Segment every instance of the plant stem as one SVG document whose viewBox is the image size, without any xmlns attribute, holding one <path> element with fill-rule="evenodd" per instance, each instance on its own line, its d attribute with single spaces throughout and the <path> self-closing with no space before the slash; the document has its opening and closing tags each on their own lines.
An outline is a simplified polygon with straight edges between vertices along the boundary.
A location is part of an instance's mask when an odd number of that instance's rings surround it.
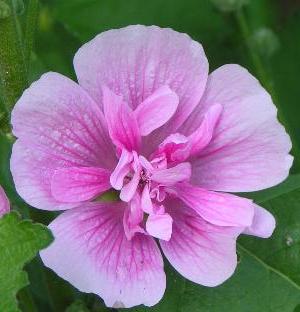
<svg viewBox="0 0 300 312">
<path fill-rule="evenodd" d="M 34 42 L 36 26 L 37 24 L 38 15 L 39 7 L 39 1 L 37 0 L 28 0 L 28 5 L 26 11 L 26 23 L 25 27 L 24 46 L 24 53 L 25 65 L 27 69 L 28 72 L 29 70 L 30 58 Z"/>
<path fill-rule="evenodd" d="M 0 90 L 4 104 L 9 111 L 10 111 L 17 100 L 27 85 L 27 74 L 23 59 L 22 45 L 18 36 L 16 21 L 13 11 L 13 7 L 8 0 L 1 0 L 10 6 L 12 13 L 8 17 L 0 19 L 0 36 L 1 40 L 0 49 Z"/>
<path fill-rule="evenodd" d="M 28 287 L 26 287 L 20 291 L 18 295 L 19 299 L 21 303 L 22 309 L 23 312 L 38 312 L 38 310 L 35 304 L 30 291 L 29 291 Z"/>
<path fill-rule="evenodd" d="M 260 81 L 270 94 L 278 110 L 278 118 L 285 127 L 287 131 L 291 136 L 293 148 L 292 149 L 292 154 L 297 156 L 294 161 L 294 168 L 300 169 L 300 147 L 298 141 L 294 139 L 295 138 L 291 135 L 295 132 L 291 128 L 288 123 L 281 107 L 281 103 L 277 97 L 276 93 L 273 87 L 273 82 L 271 78 L 270 78 L 265 70 L 263 63 L 260 56 L 251 45 L 249 39 L 251 35 L 251 31 L 248 25 L 247 20 L 245 16 L 242 8 L 236 11 L 236 19 L 248 50 L 252 63 Z"/>
<path fill-rule="evenodd" d="M 264 68 L 263 63 L 259 55 L 252 47 L 249 41 L 251 34 L 246 18 L 244 14 L 243 9 L 239 9 L 236 13 L 236 17 L 238 24 L 246 45 L 252 62 L 259 79 L 264 87 L 268 90 L 272 97 L 275 102 L 277 102 L 275 98 L 275 93 L 273 89 L 273 84 L 269 78 Z"/>
</svg>

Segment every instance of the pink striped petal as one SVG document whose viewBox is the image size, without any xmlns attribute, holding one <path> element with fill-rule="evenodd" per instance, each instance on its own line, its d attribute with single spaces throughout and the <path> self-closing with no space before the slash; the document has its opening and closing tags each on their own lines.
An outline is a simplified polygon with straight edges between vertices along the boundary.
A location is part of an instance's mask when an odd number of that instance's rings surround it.
<svg viewBox="0 0 300 312">
<path fill-rule="evenodd" d="M 191 146 L 190 156 L 194 156 L 195 155 L 209 144 L 213 136 L 213 133 L 222 111 L 222 106 L 218 104 L 214 104 L 216 105 L 211 106 L 208 111 L 204 116 L 203 120 L 199 128 L 188 137 L 190 146 Z"/>
<path fill-rule="evenodd" d="M 123 101 L 122 97 L 115 94 L 109 89 L 107 87 L 103 87 L 103 100 L 104 112 L 107 123 L 110 136 L 113 142 L 117 147 L 122 149 L 125 148 L 130 151 L 135 150 L 137 151 L 139 147 L 141 138 L 140 137 L 140 132 L 138 124 L 136 119 L 130 107 Z"/>
<path fill-rule="evenodd" d="M 98 106 L 83 88 L 66 77 L 56 73 L 47 73 L 29 87 L 19 99 L 12 112 L 13 133 L 19 138 L 13 148 L 11 160 L 11 170 L 17 191 L 22 198 L 31 205 L 40 209 L 53 210 L 67 209 L 75 205 L 55 200 L 51 192 L 51 180 L 54 173 L 57 169 L 69 167 L 97 167 L 109 169 L 114 168 L 117 162 L 114 149 L 109 136 L 103 114 Z"/>
<path fill-rule="evenodd" d="M 179 131 L 187 136 L 196 130 L 202 122 L 205 112 L 215 103 L 222 105 L 223 110 L 215 129 L 211 142 L 198 156 L 193 163 L 193 174 L 192 179 L 193 183 L 208 189 L 229 192 L 246 192 L 255 191 L 273 186 L 284 180 L 288 175 L 293 159 L 289 154 L 291 147 L 291 140 L 283 127 L 278 121 L 276 108 L 270 96 L 253 76 L 245 69 L 237 65 L 229 64 L 221 67 L 210 74 L 206 90 L 199 104 L 185 124 Z"/>
<path fill-rule="evenodd" d="M 141 103 L 134 112 L 140 129 L 141 135 L 146 136 L 150 134 L 154 130 L 162 126 L 172 117 L 176 110 L 178 105 L 179 99 L 177 95 L 167 86 L 163 86 L 158 89 Z"/>
<path fill-rule="evenodd" d="M 172 224 L 173 220 L 171 216 L 167 213 L 163 213 L 165 214 L 153 214 L 148 216 L 146 223 L 146 229 L 148 233 L 152 236 L 162 240 L 169 241 L 171 237 L 172 233 Z"/>
<path fill-rule="evenodd" d="M 111 187 L 109 179 L 110 175 L 110 171 L 105 169 L 94 167 L 72 167 L 70 168 L 64 168 L 56 170 L 52 177 L 51 184 L 51 192 L 55 199 L 64 202 L 79 202 L 88 200 L 93 198 L 98 195 L 107 190 Z"/>
<path fill-rule="evenodd" d="M 1 217 L 8 212 L 9 212 L 10 208 L 9 200 L 8 199 L 5 193 L 3 188 L 0 185 L 0 217 Z"/>
<path fill-rule="evenodd" d="M 191 185 L 187 183 L 179 183 L 176 187 L 177 196 L 187 205 L 200 215 L 203 219 L 215 225 L 222 226 L 226 226 L 247 227 L 252 224 L 254 215 L 254 203 L 248 199 L 229 194 L 210 191 L 197 187 Z"/>
<path fill-rule="evenodd" d="M 274 230 L 276 225 L 276 221 L 273 215 L 265 209 L 257 205 L 255 205 L 255 209 L 253 221 L 251 225 L 243 232 L 245 234 L 252 235 L 264 238 L 269 238 L 272 234 Z"/>
<path fill-rule="evenodd" d="M 229 278 L 233 273 L 237 265 L 236 244 L 236 239 L 242 229 L 227 227 L 218 227 L 204 221 L 201 217 L 191 210 L 187 210 L 181 205 L 175 202 L 169 203 L 172 210 L 173 226 L 171 239 L 168 241 L 160 241 L 161 247 L 165 255 L 173 267 L 186 278 L 194 282 L 202 285 L 211 287 L 219 285 Z"/>
<path fill-rule="evenodd" d="M 152 176 L 151 177 L 152 180 L 163 185 L 172 185 L 189 179 L 191 175 L 191 166 L 190 164 L 186 162 L 187 163 L 181 163 L 173 167 L 167 169 L 163 169 L 154 171 Z"/>
<path fill-rule="evenodd" d="M 129 308 L 136 305 L 142 304 L 149 306 L 156 304 L 163 296 L 166 284 L 166 278 L 163 269 L 163 260 L 158 247 L 152 237 L 137 233 L 130 241 L 126 238 L 122 224 L 122 218 L 125 207 L 122 203 L 98 203 L 88 204 L 84 207 L 76 208 L 63 213 L 52 222 L 49 226 L 55 238 L 54 242 L 47 248 L 41 251 L 40 255 L 45 265 L 83 292 L 96 294 L 102 297 L 107 306 L 116 308 L 123 307 Z"/>
<path fill-rule="evenodd" d="M 199 102 L 205 88 L 208 72 L 208 63 L 202 47 L 199 43 L 194 41 L 185 34 L 179 33 L 168 28 L 162 28 L 151 26 L 134 25 L 120 29 L 107 31 L 100 34 L 79 49 L 74 58 L 74 66 L 79 83 L 96 99 L 97 103 L 102 103 L 102 86 L 107 85 L 114 93 L 122 95 L 131 108 L 135 109 L 156 90 L 162 86 L 168 85 L 179 97 L 178 107 L 174 115 L 167 124 L 151 134 L 143 144 L 147 154 L 153 151 L 160 142 L 182 124 Z"/>
</svg>

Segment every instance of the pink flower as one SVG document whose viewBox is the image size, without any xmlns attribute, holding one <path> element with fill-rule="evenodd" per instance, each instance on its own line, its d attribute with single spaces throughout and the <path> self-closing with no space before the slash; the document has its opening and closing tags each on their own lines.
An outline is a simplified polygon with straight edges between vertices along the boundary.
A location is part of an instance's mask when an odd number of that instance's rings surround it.
<svg viewBox="0 0 300 312">
<path fill-rule="evenodd" d="M 233 273 L 237 264 L 236 239 L 242 233 L 269 238 L 275 226 L 275 220 L 271 214 L 251 201 L 224 192 L 250 192 L 270 187 L 283 181 L 287 176 L 292 163 L 290 138 L 276 119 L 276 109 L 270 96 L 247 70 L 237 65 L 224 65 L 208 75 L 208 63 L 201 45 L 186 35 L 158 27 L 130 26 L 122 29 L 104 32 L 80 48 L 73 61 L 79 84 L 57 73 L 47 73 L 25 91 L 12 112 L 13 130 L 17 140 L 13 148 L 11 168 L 18 193 L 32 206 L 47 210 L 66 210 L 49 225 L 55 237 L 54 243 L 40 254 L 46 265 L 83 292 L 92 292 L 102 297 L 107 306 L 129 307 L 141 304 L 152 306 L 162 298 L 166 285 L 162 256 L 155 238 L 167 258 L 177 271 L 190 280 L 206 286 L 216 286 L 228 279 Z M 99 202 L 98 195 L 112 188 L 120 192 L 120 202 Z"/>
<path fill-rule="evenodd" d="M 0 217 L 1 217 L 8 212 L 9 212 L 10 208 L 9 200 L 8 199 L 2 187 L 0 185 Z"/>
</svg>

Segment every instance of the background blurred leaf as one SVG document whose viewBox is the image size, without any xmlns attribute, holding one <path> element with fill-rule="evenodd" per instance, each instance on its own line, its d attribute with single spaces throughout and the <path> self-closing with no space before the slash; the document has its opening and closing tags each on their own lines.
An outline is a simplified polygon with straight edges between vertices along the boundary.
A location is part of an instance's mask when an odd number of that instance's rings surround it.
<svg viewBox="0 0 300 312">
<path fill-rule="evenodd" d="M 40 224 L 34 224 L 28 220 L 21 220 L 19 216 L 16 212 L 12 212 L 0 219 L 0 247 L 1 251 L 0 256 L 0 311 L 11 312 L 19 311 L 17 307 L 18 305 L 15 297 L 18 290 L 22 288 L 28 284 L 27 274 L 22 269 L 24 265 L 34 257 L 39 250 L 45 248 L 52 240 L 52 236 L 49 230 L 44 226 Z"/>
<path fill-rule="evenodd" d="M 89 312 L 90 310 L 88 309 L 83 301 L 78 300 L 74 302 L 73 302 L 66 310 L 65 312 Z"/>
</svg>

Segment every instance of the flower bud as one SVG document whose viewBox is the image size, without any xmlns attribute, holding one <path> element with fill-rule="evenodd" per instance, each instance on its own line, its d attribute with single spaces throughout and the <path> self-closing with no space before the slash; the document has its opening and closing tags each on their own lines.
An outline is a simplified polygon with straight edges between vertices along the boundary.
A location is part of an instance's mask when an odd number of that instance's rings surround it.
<svg viewBox="0 0 300 312">
<path fill-rule="evenodd" d="M 273 55 L 279 48 L 280 44 L 278 37 L 276 35 L 271 29 L 263 27 L 255 31 L 249 39 L 249 43 L 252 49 L 253 49 L 259 54 L 263 57 L 269 57 Z"/>
<path fill-rule="evenodd" d="M 4 1 L 0 1 L 0 19 L 4 19 L 10 16 L 11 14 L 11 9 L 9 5 L 5 2 Z"/>
</svg>

